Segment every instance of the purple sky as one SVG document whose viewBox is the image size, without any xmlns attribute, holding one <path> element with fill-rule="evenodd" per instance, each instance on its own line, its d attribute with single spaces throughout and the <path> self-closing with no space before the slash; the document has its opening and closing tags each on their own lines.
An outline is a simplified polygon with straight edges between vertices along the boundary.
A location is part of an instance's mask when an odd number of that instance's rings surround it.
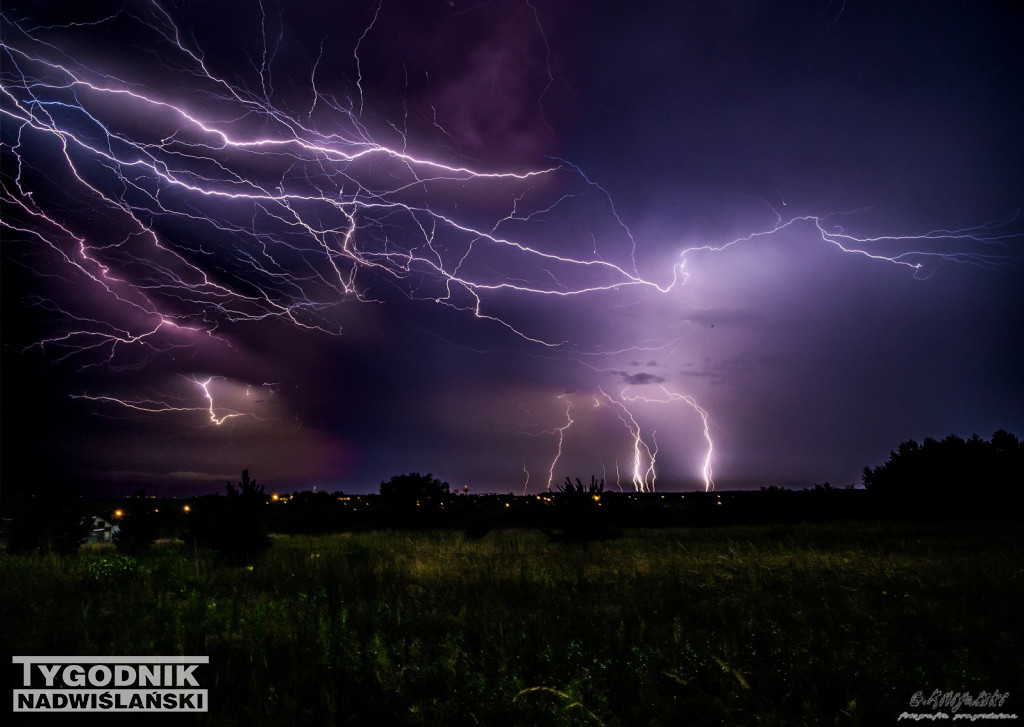
<svg viewBox="0 0 1024 727">
<path fill-rule="evenodd" d="M 14 492 L 66 478 L 95 493 L 191 494 L 218 490 L 245 467 L 270 489 L 326 488 L 364 493 L 394 474 L 420 470 L 472 491 L 536 492 L 571 477 L 602 476 L 625 489 L 689 489 L 853 484 L 903 439 L 1023 430 L 1024 139 L 1022 13 L 1015 3 L 637 3 L 571 2 L 269 2 L 4 4 L 2 33 L 2 445 L 2 490 Z"/>
</svg>

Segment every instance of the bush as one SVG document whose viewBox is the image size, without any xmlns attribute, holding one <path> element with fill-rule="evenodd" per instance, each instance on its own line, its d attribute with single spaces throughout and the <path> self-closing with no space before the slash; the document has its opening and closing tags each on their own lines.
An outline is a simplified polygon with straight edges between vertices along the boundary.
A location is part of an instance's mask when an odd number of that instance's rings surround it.
<svg viewBox="0 0 1024 727">
<path fill-rule="evenodd" d="M 590 484 L 585 486 L 580 479 L 576 477 L 576 485 L 567 477 L 564 485 L 559 487 L 553 497 L 555 506 L 552 521 L 542 530 L 552 541 L 567 543 L 584 543 L 592 541 L 602 541 L 621 537 L 622 532 L 608 526 L 606 516 L 601 504 L 605 483 L 592 476 Z"/>
</svg>

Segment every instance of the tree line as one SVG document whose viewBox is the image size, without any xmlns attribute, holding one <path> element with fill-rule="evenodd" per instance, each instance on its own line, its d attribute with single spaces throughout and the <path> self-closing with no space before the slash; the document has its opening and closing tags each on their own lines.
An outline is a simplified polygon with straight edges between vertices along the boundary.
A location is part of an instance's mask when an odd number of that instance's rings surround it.
<svg viewBox="0 0 1024 727">
<path fill-rule="evenodd" d="M 981 515 L 987 510 L 1009 507 L 1008 497 L 1020 492 L 1024 482 L 1024 446 L 1018 436 L 1000 429 L 987 441 L 975 435 L 966 440 L 952 434 L 940 440 L 927 438 L 920 444 L 914 440 L 903 441 L 884 463 L 873 468 L 865 467 L 862 478 L 863 485 L 881 505 L 894 515 L 917 515 L 929 517 L 957 514 Z"/>
<path fill-rule="evenodd" d="M 194 498 L 188 512 L 171 517 L 139 497 L 118 519 L 114 543 L 128 552 L 146 549 L 162 532 L 172 531 L 188 544 L 210 549 L 232 562 L 250 562 L 271 545 L 270 532 L 309 534 L 350 530 L 435 528 L 460 529 L 470 538 L 483 537 L 494 527 L 536 527 L 554 541 L 573 543 L 618 537 L 621 527 L 642 526 L 703 525 L 734 522 L 783 522 L 850 517 L 933 519 L 1020 517 L 1012 496 L 1024 486 L 1024 445 L 1016 435 L 1000 429 L 987 441 L 975 435 L 966 440 L 957 436 L 902 442 L 881 465 L 863 468 L 861 493 L 833 488 L 828 484 L 806 491 L 789 491 L 771 487 L 749 493 L 731 493 L 730 507 L 723 509 L 720 495 L 688 492 L 686 504 L 668 504 L 605 490 L 604 481 L 592 477 L 589 484 L 571 479 L 541 497 L 505 498 L 454 496 L 449 485 L 430 474 L 406 473 L 380 483 L 378 497 L 349 498 L 323 492 L 300 492 L 288 498 L 287 506 L 271 506 L 275 499 L 244 470 L 237 486 L 227 482 L 224 494 Z M 35 496 L 6 506 L 3 537 L 8 551 L 74 552 L 85 539 L 89 524 L 78 492 L 68 484 L 42 488 Z"/>
</svg>

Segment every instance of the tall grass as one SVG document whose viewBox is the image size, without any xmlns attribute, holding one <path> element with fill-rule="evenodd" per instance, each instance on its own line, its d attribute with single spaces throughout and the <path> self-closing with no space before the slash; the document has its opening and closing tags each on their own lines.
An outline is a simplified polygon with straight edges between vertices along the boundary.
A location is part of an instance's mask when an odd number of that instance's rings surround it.
<svg viewBox="0 0 1024 727">
<path fill-rule="evenodd" d="M 530 531 L 501 531 L 477 541 L 449 532 L 280 537 L 262 559 L 240 567 L 221 564 L 202 551 L 167 545 L 130 559 L 108 550 L 83 551 L 77 557 L 0 555 L 2 637 L 9 654 L 209 654 L 210 725 L 358 724 L 419 725 L 874 725 L 894 722 L 916 691 L 1013 690 L 1024 681 L 1019 606 L 1024 600 L 1023 541 L 1019 525 L 857 526 L 636 530 L 615 541 L 566 548 Z"/>
</svg>

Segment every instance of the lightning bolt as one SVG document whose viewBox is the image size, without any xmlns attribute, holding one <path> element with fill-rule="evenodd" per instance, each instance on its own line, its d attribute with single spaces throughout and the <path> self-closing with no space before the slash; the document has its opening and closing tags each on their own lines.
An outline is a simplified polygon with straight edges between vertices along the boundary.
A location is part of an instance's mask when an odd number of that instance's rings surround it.
<svg viewBox="0 0 1024 727">
<path fill-rule="evenodd" d="M 87 394 L 71 395 L 72 399 L 115 405 L 122 408 L 146 414 L 193 413 L 201 413 L 207 415 L 210 422 L 218 427 L 229 420 L 241 417 L 248 417 L 259 419 L 255 414 L 227 409 L 216 405 L 211 387 L 219 377 L 210 376 L 203 380 L 193 376 L 182 378 L 199 389 L 201 399 L 205 400 L 205 404 L 186 405 L 175 403 L 167 397 L 160 399 L 129 399 L 106 395 L 93 395 Z M 251 395 L 251 387 L 247 387 L 246 396 Z M 223 412 L 218 415 L 218 408 Z"/>
<path fill-rule="evenodd" d="M 214 71 L 190 32 L 163 5 L 152 1 L 90 22 L 43 26 L 3 13 L 0 19 L 0 200 L 6 243 L 59 300 L 39 296 L 33 304 L 61 325 L 58 332 L 31 345 L 65 359 L 78 356 L 90 365 L 137 367 L 203 337 L 217 342 L 231 325 L 274 319 L 301 330 L 343 334 L 339 313 L 346 306 L 381 302 L 396 292 L 422 304 L 448 307 L 545 350 L 579 356 L 592 354 L 507 311 L 508 301 L 528 299 L 549 303 L 630 290 L 663 296 L 686 282 L 686 259 L 698 252 L 717 252 L 803 225 L 840 252 L 906 268 L 916 277 L 926 277 L 939 261 L 978 265 L 997 265 L 1021 234 L 1019 215 L 963 229 L 937 229 L 918 235 L 857 236 L 838 223 L 840 215 L 775 216 L 768 227 L 726 242 L 689 246 L 653 277 L 639 274 L 636 241 L 606 190 L 570 161 L 553 158 L 530 169 L 492 171 L 421 154 L 400 130 L 395 145 L 369 127 L 363 116 L 365 96 L 360 46 L 380 20 L 381 2 L 354 46 L 356 100 L 321 90 L 316 78 L 324 48 L 312 66 L 302 118 L 277 101 L 271 70 L 277 50 L 268 43 L 267 15 L 260 6 L 262 49 L 256 64 L 259 91 L 250 90 L 231 73 Z M 631 482 L 638 491 L 654 490 L 657 446 L 653 431 L 647 438 L 628 403 L 684 403 L 701 417 L 708 447 L 703 467 L 705 489 L 713 488 L 708 414 L 692 397 L 663 390 L 659 400 L 624 391 L 617 399 L 601 391 L 632 440 Z M 139 41 L 159 59 L 159 74 L 147 74 L 146 63 L 120 67 L 99 57 L 98 49 L 79 55 L 76 32 L 114 24 L 132 24 Z M 201 406 L 83 394 L 76 398 L 150 414 L 204 412 L 216 426 L 246 414 L 216 407 L 210 380 L 191 379 L 205 403 Z M 571 399 L 566 403 L 566 423 L 551 431 L 559 446 L 547 473 L 550 490 L 566 434 L 574 423 Z M 550 90 L 553 54 L 541 27 L 545 48 Z"/>
<path fill-rule="evenodd" d="M 551 215 L 577 195 L 566 195 L 523 210 L 537 180 L 577 175 L 565 164 L 524 172 L 484 172 L 416 156 L 374 141 L 351 110 L 332 104 L 334 129 L 323 133 L 209 72 L 199 51 L 186 46 L 169 14 L 156 5 L 150 29 L 169 44 L 193 79 L 227 108 L 221 117 L 199 112 L 111 74 L 99 74 L 82 65 L 50 60 L 44 52 L 55 50 L 12 21 L 6 32 L 28 48 L 4 41 L 3 113 L 16 140 L 4 147 L 15 156 L 17 174 L 3 197 L 31 221 L 24 224 L 5 215 L 5 227 L 39 237 L 79 274 L 146 317 L 193 319 L 207 324 L 282 318 L 300 327 L 340 332 L 327 313 L 341 302 L 373 300 L 370 288 L 404 282 L 408 296 L 447 305 L 500 325 L 527 340 L 548 346 L 558 344 L 532 335 L 487 310 L 486 301 L 498 293 L 567 297 L 638 286 L 664 292 L 676 285 L 675 274 L 662 284 L 640 278 L 633 266 L 542 249 L 525 234 L 515 237 L 502 233 Z M 33 149 L 47 147 L 58 156 L 78 191 L 127 230 L 121 240 L 95 239 L 101 233 L 71 230 L 74 215 L 57 216 L 37 206 L 30 188 L 29 137 Z M 467 185 L 510 188 L 513 209 L 487 227 L 457 217 L 449 189 Z M 194 244 L 160 235 L 160 228 L 177 223 L 225 234 L 227 244 Z M 504 279 L 483 256 L 502 255 L 523 274 Z M 277 133 L 259 136 L 233 119 L 253 115 Z M 158 115 L 164 122 L 154 134 L 131 121 L 137 115 Z M 173 316 L 165 312 L 173 301 L 185 310 Z"/>
<path fill-rule="evenodd" d="M 607 406 L 624 428 L 631 453 L 629 469 L 631 485 L 636 492 L 652 492 L 656 490 L 658 446 L 656 432 L 652 430 L 647 433 L 636 411 L 630 405 L 636 402 L 658 405 L 667 405 L 680 401 L 699 415 L 702 424 L 703 434 L 707 447 L 702 461 L 701 472 L 705 491 L 711 491 L 714 487 L 712 464 L 714 445 L 711 437 L 708 413 L 692 396 L 671 391 L 665 385 L 658 385 L 660 396 L 651 396 L 635 391 L 636 386 L 627 386 L 616 397 L 601 388 L 593 395 L 594 409 Z M 570 395 L 563 394 L 556 397 L 565 404 L 565 423 L 539 433 L 555 437 L 556 451 L 548 467 L 547 491 L 551 491 L 554 482 L 556 467 L 563 455 L 568 433 L 579 422 L 573 415 L 574 404 Z M 619 460 L 614 461 L 617 487 L 623 490 Z M 526 493 L 529 482 L 529 472 L 522 492 Z M 602 461 L 602 469 L 607 474 L 607 463 Z"/>
<path fill-rule="evenodd" d="M 636 492 L 654 491 L 656 475 L 655 466 L 657 455 L 657 445 L 655 437 L 652 432 L 650 445 L 645 442 L 641 428 L 634 415 L 625 405 L 622 400 L 615 399 L 601 389 L 600 394 L 608 403 L 628 432 L 632 443 L 632 483 Z"/>
<path fill-rule="evenodd" d="M 210 391 L 210 385 L 213 380 L 212 376 L 203 382 L 196 379 L 190 380 L 202 390 L 204 396 L 208 402 L 208 411 L 211 422 L 218 426 L 230 419 L 245 415 L 243 413 L 235 412 L 231 412 L 218 416 L 215 410 L 215 405 L 213 396 Z"/>
<path fill-rule="evenodd" d="M 573 405 L 571 400 L 568 396 L 563 394 L 557 397 L 564 401 L 566 406 L 565 410 L 566 424 L 556 428 L 553 433 L 556 435 L 557 446 L 557 450 L 550 464 L 547 483 L 547 490 L 550 491 L 553 485 L 555 468 L 562 455 L 565 435 L 565 432 L 575 423 L 572 417 L 572 411 Z"/>
<path fill-rule="evenodd" d="M 981 266 L 994 266 L 1006 260 L 1009 253 L 1006 246 L 1011 240 L 1019 240 L 1022 233 L 1016 226 L 1020 220 L 1020 211 L 1006 218 L 960 229 L 935 229 L 919 235 L 899 235 L 857 236 L 846 232 L 842 226 L 831 221 L 840 215 L 805 215 L 786 218 L 773 209 L 774 223 L 764 230 L 756 231 L 721 244 L 710 244 L 688 247 L 680 252 L 684 267 L 687 256 L 698 251 L 720 252 L 736 245 L 774 236 L 786 229 L 803 225 L 813 226 L 820 240 L 833 246 L 844 253 L 909 268 L 916 277 L 927 277 L 933 269 L 928 267 L 929 262 L 942 261 Z M 924 243 L 953 243 L 961 247 L 944 251 L 937 249 L 919 249 L 915 246 Z M 913 244 L 911 249 L 888 255 L 869 249 Z M 973 245 L 981 245 L 980 249 L 966 249 Z"/>
<path fill-rule="evenodd" d="M 706 492 L 714 489 L 714 483 L 712 475 L 712 457 L 714 450 L 714 446 L 710 433 L 708 412 L 698 404 L 692 396 L 669 391 L 663 384 L 658 386 L 664 398 L 653 398 L 637 393 L 628 393 L 631 387 L 627 387 L 620 394 L 620 399 L 627 401 L 641 401 L 651 403 L 659 403 L 682 402 L 696 412 L 702 421 L 703 433 L 707 446 L 701 471 Z M 656 443 L 654 452 L 645 448 L 650 464 L 645 474 L 649 476 L 652 490 L 654 482 L 654 467 L 656 452 Z M 637 469 L 634 468 L 634 483 L 637 479 Z M 639 443 L 639 427 L 637 427 L 637 440 Z M 631 417 L 634 426 L 636 421 Z"/>
</svg>

